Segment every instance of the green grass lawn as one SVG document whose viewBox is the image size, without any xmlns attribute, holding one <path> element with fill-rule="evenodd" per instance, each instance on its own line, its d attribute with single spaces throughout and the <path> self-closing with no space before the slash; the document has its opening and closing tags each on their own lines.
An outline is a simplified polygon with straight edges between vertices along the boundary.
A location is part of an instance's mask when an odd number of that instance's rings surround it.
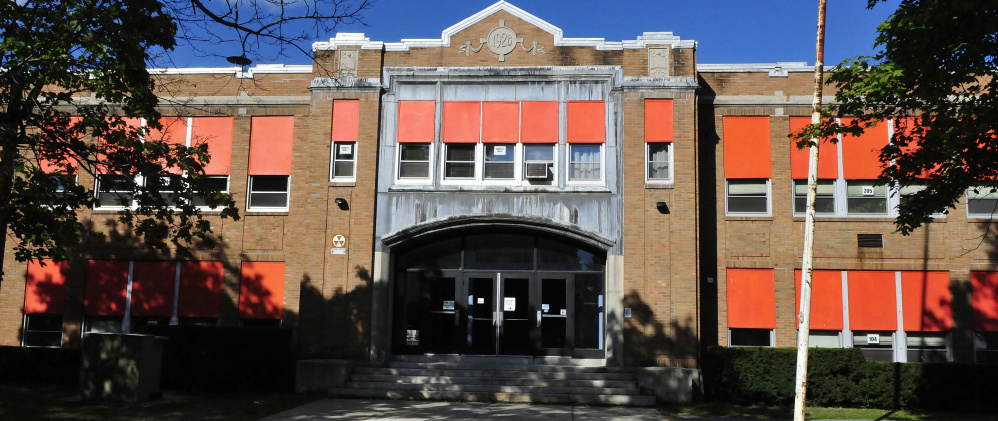
<svg viewBox="0 0 998 421">
<path fill-rule="evenodd" d="M 808 407 L 805 412 L 808 419 L 856 419 L 879 420 L 998 420 L 998 414 L 990 413 L 972 413 L 895 411 L 878 409 L 852 408 L 832 408 Z M 783 407 L 741 406 L 719 403 L 704 403 L 691 405 L 666 405 L 659 408 L 662 413 L 668 416 L 676 418 L 691 417 L 714 418 L 718 417 L 760 419 L 793 419 L 793 412 L 791 407 Z"/>
<path fill-rule="evenodd" d="M 0 385 L 0 420 L 97 420 L 122 421 L 145 420 L 167 421 L 212 420 L 254 420 L 281 412 L 323 398 L 316 395 L 304 395 L 287 392 L 275 393 L 205 395 L 178 395 L 167 392 L 162 400 L 143 403 L 83 403 L 78 398 L 76 389 L 72 387 L 50 386 L 16 386 Z"/>
</svg>

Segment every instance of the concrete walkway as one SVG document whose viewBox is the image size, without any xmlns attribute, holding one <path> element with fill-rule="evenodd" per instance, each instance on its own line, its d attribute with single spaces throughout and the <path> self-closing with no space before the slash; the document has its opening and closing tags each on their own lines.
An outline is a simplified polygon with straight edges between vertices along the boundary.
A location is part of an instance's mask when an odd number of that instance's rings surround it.
<svg viewBox="0 0 998 421">
<path fill-rule="evenodd" d="M 577 405 L 497 404 L 454 402 L 423 401 L 370 400 L 362 399 L 324 399 L 262 419 L 261 421 L 308 421 L 331 420 L 404 420 L 408 421 L 425 420 L 504 420 L 517 421 L 536 420 L 551 421 L 574 420 L 610 420 L 633 421 L 669 420 L 654 408 L 608 407 L 592 407 Z"/>
</svg>

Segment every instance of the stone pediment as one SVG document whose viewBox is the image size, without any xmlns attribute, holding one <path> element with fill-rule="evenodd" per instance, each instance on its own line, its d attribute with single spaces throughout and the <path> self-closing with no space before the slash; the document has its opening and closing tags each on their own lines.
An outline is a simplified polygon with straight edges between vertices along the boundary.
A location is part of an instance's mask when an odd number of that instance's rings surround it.
<svg viewBox="0 0 998 421">
<path fill-rule="evenodd" d="M 312 50 L 334 50 L 341 46 L 358 46 L 363 49 L 383 49 L 387 51 L 408 51 L 412 48 L 445 48 L 453 46 L 468 47 L 470 52 L 485 50 L 500 56 L 502 51 L 523 50 L 534 55 L 547 47 L 590 47 L 600 50 L 642 49 L 652 45 L 679 48 L 695 48 L 696 42 L 689 40 L 683 40 L 669 32 L 646 32 L 635 40 L 609 42 L 602 38 L 563 38 L 563 30 L 505 1 L 500 1 L 443 30 L 441 39 L 403 39 L 399 42 L 372 41 L 362 33 L 339 33 L 327 42 L 315 42 Z M 519 35 L 530 32 L 529 36 Z"/>
</svg>

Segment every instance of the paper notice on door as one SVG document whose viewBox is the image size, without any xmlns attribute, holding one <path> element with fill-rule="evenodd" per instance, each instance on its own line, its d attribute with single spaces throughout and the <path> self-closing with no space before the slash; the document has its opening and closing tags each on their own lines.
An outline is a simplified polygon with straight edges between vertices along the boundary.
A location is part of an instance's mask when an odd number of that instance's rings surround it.
<svg viewBox="0 0 998 421">
<path fill-rule="evenodd" d="M 484 304 L 485 302 L 484 298 L 479 297 L 478 299 L 477 297 L 477 304 Z"/>
<path fill-rule="evenodd" d="M 442 309 L 445 310 L 454 310 L 455 308 L 455 302 L 453 301 L 448 301 L 446 299 L 443 303 Z"/>
<path fill-rule="evenodd" d="M 550 309 L 550 305 L 548 304 L 542 304 L 542 310 L 544 313 L 548 313 Z"/>
<path fill-rule="evenodd" d="M 515 311 L 516 307 L 516 298 L 514 297 L 504 297 L 504 311 Z"/>
<path fill-rule="evenodd" d="M 567 310 L 565 309 L 561 309 L 560 311 L 560 315 L 563 316 L 567 315 Z"/>
</svg>

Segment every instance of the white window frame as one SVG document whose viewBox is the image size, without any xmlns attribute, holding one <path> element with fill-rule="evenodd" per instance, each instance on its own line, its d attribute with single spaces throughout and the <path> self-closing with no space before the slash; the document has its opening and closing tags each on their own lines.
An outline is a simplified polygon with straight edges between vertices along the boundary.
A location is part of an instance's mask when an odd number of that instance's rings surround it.
<svg viewBox="0 0 998 421">
<path fill-rule="evenodd" d="M 97 174 L 94 181 L 94 189 L 97 200 L 100 205 L 96 210 L 122 210 L 136 207 L 136 202 L 133 195 L 126 206 L 117 202 L 117 197 L 113 204 L 105 204 L 101 203 L 101 197 L 103 195 L 101 179 L 104 177 L 117 177 L 126 178 L 131 177 L 126 175 L 108 174 Z M 144 181 L 142 176 L 133 176 L 137 185 L 143 185 Z M 110 195 L 117 195 L 118 190 L 113 190 L 106 193 Z M 132 195 L 131 190 L 127 194 Z"/>
<path fill-rule="evenodd" d="M 290 175 L 249 175 L 247 182 L 247 187 L 246 210 L 249 212 L 276 212 L 287 211 L 289 210 L 290 202 L 291 188 Z M 283 192 L 286 198 L 286 205 L 282 207 L 272 206 L 251 206 L 253 192 L 253 187 L 254 177 L 286 177 L 287 181 L 287 190 Z M 281 193 L 276 191 L 262 191 L 259 193 Z"/>
<path fill-rule="evenodd" d="M 480 142 L 478 143 L 442 143 L 441 151 L 439 159 L 440 171 L 440 185 L 461 185 L 478 184 L 482 181 L 483 152 L 484 148 Z M 471 163 L 474 165 L 472 177 L 447 177 L 447 166 L 449 162 L 460 163 Z M 465 147 L 472 146 L 473 150 L 473 156 L 472 161 L 449 161 L 447 158 L 447 151 L 454 146 Z"/>
<path fill-rule="evenodd" d="M 906 361 L 904 362 L 920 362 L 918 361 L 912 361 L 909 357 L 910 352 L 925 349 L 932 350 L 938 348 L 925 348 L 913 345 L 909 343 L 909 335 L 914 336 L 926 335 L 929 336 L 942 336 L 944 342 L 945 362 L 953 362 L 952 343 L 952 333 L 947 331 L 937 332 L 925 332 L 905 331 L 904 334 Z"/>
<path fill-rule="evenodd" d="M 651 184 L 669 184 L 673 183 L 674 177 L 674 149 L 673 142 L 645 142 L 645 182 Z M 662 162 L 660 161 L 652 161 L 652 153 L 651 148 L 653 145 L 657 146 L 662 145 L 666 146 L 667 161 L 666 162 L 668 166 L 668 174 L 666 178 L 652 178 L 650 168 L 653 162 Z"/>
<path fill-rule="evenodd" d="M 61 348 L 64 343 L 65 317 L 63 314 L 24 314 L 22 326 L 21 345 L 24 347 L 51 348 Z M 32 316 L 53 317 L 59 317 L 61 321 L 60 326 L 60 330 L 56 331 L 52 330 L 29 330 L 30 323 L 30 319 Z M 59 345 L 51 346 L 29 344 L 29 336 L 35 333 L 48 334 L 58 334 L 59 338 Z"/>
<path fill-rule="evenodd" d="M 567 143 L 566 154 L 566 163 L 565 168 L 567 185 L 592 186 L 600 186 L 605 185 L 606 157 L 605 143 Z M 599 175 L 598 179 L 577 179 L 572 177 L 572 164 L 573 166 L 572 156 L 573 148 L 577 146 L 585 147 L 592 146 L 597 146 L 599 149 L 599 161 L 597 162 L 599 166 Z"/>
<path fill-rule="evenodd" d="M 436 175 L 436 171 L 434 163 L 434 155 L 437 149 L 435 141 L 430 143 L 399 143 L 396 145 L 395 162 L 395 183 L 401 185 L 424 185 L 431 184 Z M 428 156 L 426 161 L 404 161 L 407 162 L 425 162 L 427 169 L 427 177 L 401 177 L 402 152 L 403 147 L 413 145 L 418 145 L 427 146 L 427 150 Z"/>
<path fill-rule="evenodd" d="M 202 177 L 208 178 L 212 178 L 219 179 L 224 178 L 225 182 L 225 186 L 224 190 L 220 190 L 219 193 L 229 194 L 231 186 L 230 183 L 231 179 L 229 175 L 206 175 Z M 220 208 L 211 209 L 211 207 L 203 205 L 196 205 L 197 208 L 202 211 L 220 211 Z"/>
<path fill-rule="evenodd" d="M 524 181 L 522 172 L 523 166 L 522 162 L 523 154 L 519 143 L 497 143 L 481 143 L 479 148 L 480 154 L 476 155 L 476 160 L 480 160 L 480 164 L 476 164 L 480 169 L 479 173 L 482 174 L 480 178 L 483 185 L 520 185 L 521 181 Z M 513 170 L 513 178 L 500 179 L 496 178 L 492 179 L 485 178 L 486 152 L 490 146 L 504 146 L 513 148 L 512 153 L 513 160 L 507 163 L 512 164 Z M 498 161 L 505 164 L 507 161 Z M 508 149 L 507 155 L 511 154 Z"/>
<path fill-rule="evenodd" d="M 825 182 L 831 182 L 832 186 L 832 193 L 831 197 L 833 201 L 833 208 L 832 212 L 816 212 L 815 216 L 837 216 L 839 213 L 839 208 L 840 202 L 838 192 L 839 179 L 818 179 L 818 183 Z M 793 212 L 795 216 L 805 216 L 806 212 L 798 212 L 796 206 L 796 202 L 799 196 L 797 194 L 797 188 L 799 184 L 806 188 L 807 184 L 807 180 L 802 180 L 794 179 L 792 182 L 792 194 L 794 199 L 793 208 Z M 806 195 L 804 197 L 806 201 Z"/>
<path fill-rule="evenodd" d="M 772 215 L 772 196 L 771 179 L 725 179 L 724 187 L 725 207 L 725 215 L 732 216 L 767 217 Z M 729 204 L 730 200 L 729 187 L 731 181 L 749 181 L 747 180 L 764 181 L 766 190 L 765 196 L 766 198 L 766 212 L 733 212 L 729 211 Z"/>
<path fill-rule="evenodd" d="M 770 348 L 775 346 L 775 329 L 762 329 L 740 328 L 728 328 L 728 347 L 768 347 Z M 734 344 L 732 341 L 732 332 L 736 330 L 743 330 L 768 331 L 769 341 L 769 345 L 746 345 Z"/>
<path fill-rule="evenodd" d="M 967 217 L 971 219 L 992 219 L 998 216 L 998 187 L 975 186 L 975 187 L 968 188 L 965 194 L 966 199 Z M 971 212 L 970 200 L 994 200 L 997 208 L 991 213 L 987 213 Z M 974 190 L 978 190 L 975 194 Z"/>
<path fill-rule="evenodd" d="M 330 182 L 348 181 L 346 182 L 356 181 L 357 162 L 358 142 L 352 141 L 331 141 L 330 168 Z M 338 162 L 350 162 L 352 166 L 352 170 L 349 176 L 343 175 L 338 177 L 335 173 Z M 350 146 L 352 150 L 351 155 L 351 159 L 337 159 L 339 148 L 346 145 Z"/>
<path fill-rule="evenodd" d="M 558 165 L 559 161 L 559 145 L 556 143 L 520 143 L 518 148 L 519 150 L 517 167 L 519 184 L 523 186 L 548 187 L 557 187 L 559 178 L 559 169 Z M 526 163 L 541 163 L 541 162 L 549 164 L 549 170 L 550 178 L 545 180 L 536 182 L 526 178 L 524 171 Z M 548 147 L 551 152 L 551 160 L 527 160 L 527 149 L 533 147 L 542 147 L 540 146 Z"/>
<path fill-rule="evenodd" d="M 871 217 L 889 217 L 893 216 L 892 209 L 895 209 L 897 205 L 892 206 L 891 199 L 895 195 L 894 189 L 888 185 L 877 184 L 874 180 L 846 180 L 845 186 L 845 211 L 848 216 Z M 873 213 L 849 212 L 849 202 L 850 198 L 855 198 L 859 199 L 866 198 L 883 198 L 884 206 L 883 212 Z M 868 184 L 876 191 L 877 188 L 884 188 L 884 195 L 879 195 L 874 194 L 870 195 L 859 195 L 861 196 L 850 195 L 848 191 L 850 184 L 857 184 L 862 183 L 860 187 L 864 187 Z"/>
</svg>

